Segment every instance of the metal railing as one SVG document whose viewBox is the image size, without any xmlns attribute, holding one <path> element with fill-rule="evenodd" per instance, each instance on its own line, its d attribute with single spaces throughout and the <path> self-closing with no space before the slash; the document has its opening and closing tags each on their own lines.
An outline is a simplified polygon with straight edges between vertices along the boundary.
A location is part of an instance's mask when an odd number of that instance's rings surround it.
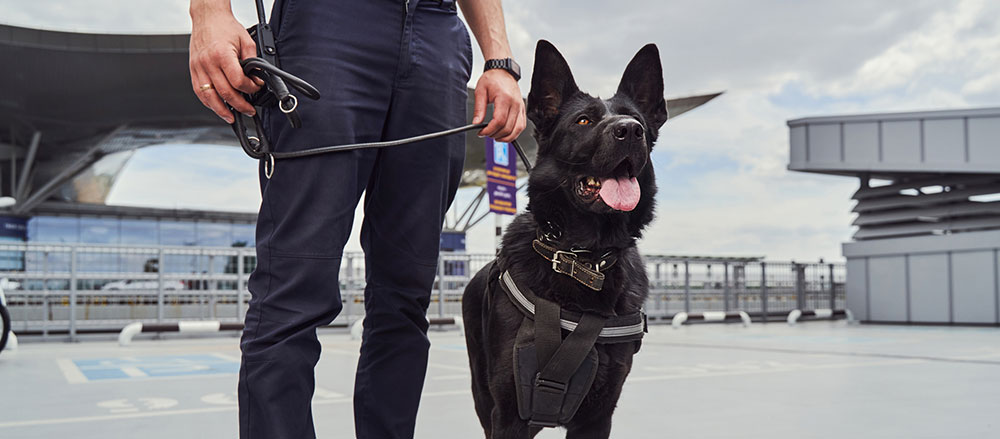
<svg viewBox="0 0 1000 439">
<path fill-rule="evenodd" d="M 646 312 L 653 319 L 668 319 L 678 312 L 729 311 L 745 311 L 757 319 L 767 320 L 794 310 L 845 309 L 845 287 L 846 268 L 842 263 L 811 263 L 713 260 L 650 256 L 645 257 L 650 283 L 650 292 L 646 305 Z"/>
<path fill-rule="evenodd" d="M 88 245 L 0 244 L 0 278 L 8 279 L 6 294 L 15 333 L 76 338 L 80 333 L 117 331 L 130 322 L 161 323 L 194 320 L 242 322 L 250 296 L 246 283 L 256 264 L 254 248 Z M 668 319 L 677 312 L 741 310 L 764 316 L 789 312 L 793 309 L 844 308 L 844 265 L 733 261 L 647 255 L 645 259 L 651 290 L 645 309 L 652 319 Z M 427 315 L 441 317 L 460 315 L 463 288 L 477 271 L 494 258 L 492 254 L 442 253 Z M 364 316 L 364 258 L 362 253 L 345 253 L 340 269 L 340 289 L 344 308 L 333 324 L 346 326 Z"/>
</svg>

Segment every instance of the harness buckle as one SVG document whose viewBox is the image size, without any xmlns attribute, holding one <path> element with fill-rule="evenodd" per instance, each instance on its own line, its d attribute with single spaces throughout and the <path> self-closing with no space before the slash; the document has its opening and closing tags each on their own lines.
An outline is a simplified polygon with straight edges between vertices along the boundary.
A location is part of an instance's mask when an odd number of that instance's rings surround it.
<svg viewBox="0 0 1000 439">
<path fill-rule="evenodd" d="M 541 378 L 540 372 L 536 374 L 535 381 L 535 387 L 539 389 L 551 390 L 557 393 L 563 394 L 566 393 L 568 386 L 567 384 Z"/>
<path fill-rule="evenodd" d="M 555 427 L 559 425 L 559 420 L 567 394 L 568 384 L 541 378 L 541 372 L 537 372 L 535 377 L 531 405 L 531 416 L 529 420 L 529 425 L 544 427 Z"/>
</svg>

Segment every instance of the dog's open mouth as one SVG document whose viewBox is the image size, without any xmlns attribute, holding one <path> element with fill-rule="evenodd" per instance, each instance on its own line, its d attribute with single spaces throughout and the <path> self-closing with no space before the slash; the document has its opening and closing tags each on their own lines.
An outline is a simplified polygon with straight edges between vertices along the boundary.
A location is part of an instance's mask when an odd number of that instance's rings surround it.
<svg viewBox="0 0 1000 439">
<path fill-rule="evenodd" d="M 577 195 L 585 201 L 594 201 L 599 197 L 605 204 L 613 209 L 623 211 L 632 211 L 639 202 L 641 193 L 639 184 L 636 178 L 630 161 L 626 159 L 621 162 L 614 170 L 611 177 L 600 178 L 592 176 L 587 176 L 580 179 L 577 186 Z"/>
</svg>

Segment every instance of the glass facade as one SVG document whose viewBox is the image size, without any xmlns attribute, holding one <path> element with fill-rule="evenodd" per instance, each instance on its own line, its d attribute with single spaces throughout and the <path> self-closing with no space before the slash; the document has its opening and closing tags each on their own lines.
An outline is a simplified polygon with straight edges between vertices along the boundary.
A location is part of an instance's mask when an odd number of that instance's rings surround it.
<svg viewBox="0 0 1000 439">
<path fill-rule="evenodd" d="M 108 273 L 109 280 L 87 278 L 78 280 L 78 289 L 100 289 L 114 278 L 116 273 L 154 273 L 161 270 L 165 273 L 198 275 L 207 274 L 236 273 L 238 265 L 237 256 L 190 254 L 165 254 L 161 265 L 156 246 L 238 247 L 251 249 L 255 244 L 255 225 L 231 222 L 179 220 L 160 218 L 125 219 L 114 217 L 80 216 L 37 216 L 26 220 L 7 218 L 8 222 L 21 221 L 20 236 L 0 236 L 0 242 L 27 242 L 41 244 L 86 244 L 139 247 L 125 251 L 96 247 L 77 250 L 77 273 Z M 68 250 L 33 250 L 28 252 L 16 251 L 0 251 L 0 271 L 20 271 L 54 273 L 69 273 L 71 260 Z M 26 281 L 26 289 L 68 289 L 68 280 L 49 280 L 47 286 L 35 281 Z M 185 289 L 206 289 L 209 285 L 202 280 L 184 281 Z M 244 273 L 250 273 L 255 266 L 255 257 L 247 254 L 244 258 Z"/>
<path fill-rule="evenodd" d="M 151 245 L 234 247 L 253 247 L 255 243 L 254 234 L 256 227 L 252 224 L 239 224 L 226 222 L 190 221 L 151 218 L 147 219 L 124 219 L 108 217 L 36 216 L 27 221 L 27 241 L 35 243 L 48 243 L 52 244 L 67 243 L 122 245 L 132 246 Z"/>
</svg>

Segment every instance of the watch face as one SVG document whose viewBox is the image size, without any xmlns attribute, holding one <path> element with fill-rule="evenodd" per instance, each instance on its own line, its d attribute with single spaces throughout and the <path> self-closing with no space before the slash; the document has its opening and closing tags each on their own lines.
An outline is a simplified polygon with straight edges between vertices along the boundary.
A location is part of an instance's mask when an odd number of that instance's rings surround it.
<svg viewBox="0 0 1000 439">
<path fill-rule="evenodd" d="M 520 67 L 513 59 L 509 58 L 507 60 L 509 64 L 509 69 L 513 74 L 514 72 L 515 77 L 519 79 L 521 75 L 521 71 Z"/>
<path fill-rule="evenodd" d="M 487 60 L 485 67 L 486 70 L 493 69 L 502 69 L 508 72 L 517 80 L 519 80 L 521 76 L 520 66 L 511 58 L 506 58 L 504 59 L 497 59 Z"/>
</svg>

